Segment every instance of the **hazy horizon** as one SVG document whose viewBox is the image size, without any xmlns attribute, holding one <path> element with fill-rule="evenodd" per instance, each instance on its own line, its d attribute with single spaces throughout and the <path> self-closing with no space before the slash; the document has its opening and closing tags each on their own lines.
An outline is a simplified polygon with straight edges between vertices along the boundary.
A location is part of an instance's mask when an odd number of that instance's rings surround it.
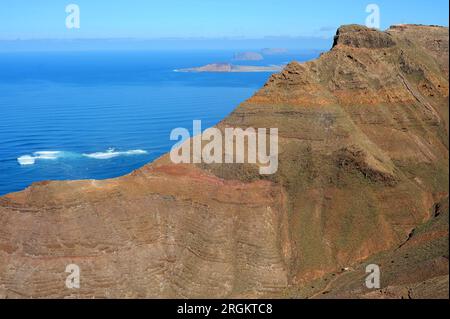
<svg viewBox="0 0 450 319">
<path fill-rule="evenodd" d="M 81 51 L 114 50 L 175 50 L 179 51 L 188 50 L 199 50 L 246 51 L 244 50 L 259 51 L 265 48 L 284 48 L 290 51 L 319 51 L 328 50 L 332 44 L 332 38 L 308 38 L 304 37 L 294 38 L 280 38 L 243 39 L 241 38 L 191 38 L 187 39 L 183 38 L 140 39 L 130 38 L 90 39 L 45 39 L 23 40 L 0 40 L 0 52 L 35 51 Z"/>
<path fill-rule="evenodd" d="M 390 25 L 407 23 L 416 24 L 433 24 L 448 26 L 448 1 L 436 0 L 431 4 L 421 0 L 379 0 L 375 2 L 364 0 L 344 0 L 339 2 L 332 0 L 309 2 L 285 0 L 275 2 L 250 0 L 244 2 L 236 0 L 220 1 L 205 1 L 195 0 L 188 2 L 180 0 L 172 0 L 164 2 L 139 0 L 129 1 L 119 0 L 112 2 L 103 0 L 93 1 L 82 0 L 68 1 L 43 0 L 36 2 L 21 0 L 0 0 L 0 40 L 79 39 L 103 39 L 132 38 L 136 39 L 197 38 L 244 38 L 259 39 L 267 37 L 286 37 L 331 38 L 339 26 L 347 24 L 364 24 L 368 15 L 367 6 L 373 3 L 380 8 L 380 29 L 387 29 Z M 80 24 L 77 28 L 67 28 L 65 22 L 69 13 L 65 10 L 70 3 L 76 5 L 79 10 Z"/>
</svg>

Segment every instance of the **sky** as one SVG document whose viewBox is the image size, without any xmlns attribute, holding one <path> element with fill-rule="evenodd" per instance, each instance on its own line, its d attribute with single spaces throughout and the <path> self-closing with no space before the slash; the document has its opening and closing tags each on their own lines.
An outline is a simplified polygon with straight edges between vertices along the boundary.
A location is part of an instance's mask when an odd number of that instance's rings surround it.
<svg viewBox="0 0 450 319">
<path fill-rule="evenodd" d="M 394 24 L 405 23 L 432 24 L 448 26 L 449 9 L 448 0 L 340 0 L 218 0 L 41 0 L 37 1 L 25 0 L 0 0 L 0 40 L 112 38 L 134 38 L 143 39 L 166 38 L 253 38 L 276 37 L 306 37 L 331 38 L 339 25 L 353 23 L 364 24 L 369 13 L 365 12 L 367 5 L 373 3 L 379 5 L 381 29 L 385 29 Z M 65 7 L 72 3 L 80 7 L 80 28 L 67 29 Z"/>
</svg>

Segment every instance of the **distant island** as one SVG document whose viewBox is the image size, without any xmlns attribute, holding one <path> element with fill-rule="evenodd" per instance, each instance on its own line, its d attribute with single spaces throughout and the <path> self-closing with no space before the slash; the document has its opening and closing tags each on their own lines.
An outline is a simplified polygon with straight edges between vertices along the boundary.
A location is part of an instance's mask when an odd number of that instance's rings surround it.
<svg viewBox="0 0 450 319">
<path fill-rule="evenodd" d="M 288 50 L 284 48 L 265 48 L 261 50 L 261 53 L 264 55 L 272 55 L 287 54 L 288 52 Z"/>
<path fill-rule="evenodd" d="M 260 61 L 264 59 L 263 55 L 257 52 L 239 52 L 234 55 L 233 60 L 238 61 Z"/>
<path fill-rule="evenodd" d="M 449 27 L 408 25 L 381 31 L 363 26 L 349 25 L 338 28 L 331 51 L 308 63 L 290 62 L 280 74 L 274 74 L 263 87 L 215 126 L 216 134 L 210 136 L 222 146 L 207 154 L 213 163 L 209 164 L 200 156 L 200 163 L 175 163 L 169 153 L 125 176 L 103 180 L 47 181 L 35 183 L 25 190 L 0 197 L 0 299 L 37 298 L 161 298 L 339 299 L 449 299 L 449 150 L 448 145 Z M 238 165 L 225 162 L 227 155 L 236 160 L 240 143 L 235 135 L 228 152 L 223 137 L 228 128 L 279 128 L 278 171 L 270 177 L 260 175 L 261 162 L 250 163 L 248 151 L 243 154 L 247 160 Z M 231 72 L 244 67 L 221 63 L 189 70 Z M 198 142 L 201 154 L 208 151 L 209 143 L 201 138 L 182 143 L 193 156 Z M 82 278 L 80 290 L 68 290 L 67 282 Z M 58 155 L 49 151 L 28 156 L 49 158 Z M 97 157 L 112 156 L 113 150 L 93 154 Z M 79 271 L 65 274 L 65 264 Z M 241 142 L 245 150 L 250 144 L 250 136 Z M 262 155 L 273 148 L 269 144 Z"/>
<path fill-rule="evenodd" d="M 228 73 L 237 72 L 278 72 L 282 70 L 286 66 L 284 65 L 257 66 L 249 66 L 235 65 L 228 63 L 214 63 L 198 67 L 179 69 L 173 70 L 176 72 L 220 72 L 225 73 L 230 72 Z"/>
<path fill-rule="evenodd" d="M 237 65 L 227 62 L 221 63 L 213 63 L 197 67 L 178 69 L 173 70 L 176 72 L 219 72 L 223 73 L 240 72 L 244 73 L 247 72 L 279 72 L 284 69 L 285 65 L 277 65 L 257 66 Z M 265 56 L 288 54 L 288 50 L 284 48 L 263 48 L 260 52 L 250 51 L 239 52 L 235 53 L 232 60 L 235 61 L 259 61 L 264 60 Z"/>
</svg>

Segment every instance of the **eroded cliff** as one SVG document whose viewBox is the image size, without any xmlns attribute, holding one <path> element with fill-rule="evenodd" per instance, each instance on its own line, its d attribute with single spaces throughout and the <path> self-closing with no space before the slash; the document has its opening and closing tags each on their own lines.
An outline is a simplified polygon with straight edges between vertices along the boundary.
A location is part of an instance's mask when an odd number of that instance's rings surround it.
<svg viewBox="0 0 450 319">
<path fill-rule="evenodd" d="M 219 130 L 228 127 L 277 127 L 279 131 L 279 168 L 276 174 L 267 176 L 259 175 L 257 166 L 248 164 L 176 165 L 166 156 L 124 177 L 102 181 L 44 182 L 35 184 L 24 191 L 0 197 L 0 297 L 288 297 L 347 296 L 386 297 L 363 290 L 358 295 L 349 283 L 347 288 L 321 287 L 331 274 L 350 267 L 359 267 L 363 262 L 402 247 L 411 236 L 412 231 L 433 219 L 433 207 L 448 199 L 448 27 L 401 25 L 382 32 L 359 26 L 344 26 L 338 30 L 332 49 L 317 60 L 301 64 L 293 61 L 281 73 L 273 75 L 262 89 L 218 125 Z M 440 266 L 420 277 L 433 297 L 444 297 L 448 290 L 433 288 L 434 278 L 448 283 L 448 240 L 435 249 L 447 271 Z M 73 262 L 81 267 L 81 289 L 71 291 L 65 287 L 65 266 Z M 400 285 L 414 285 L 419 283 L 415 276 L 409 276 Z M 448 223 L 438 231 L 440 238 L 448 237 Z M 388 286 L 396 285 L 394 277 Z"/>
</svg>

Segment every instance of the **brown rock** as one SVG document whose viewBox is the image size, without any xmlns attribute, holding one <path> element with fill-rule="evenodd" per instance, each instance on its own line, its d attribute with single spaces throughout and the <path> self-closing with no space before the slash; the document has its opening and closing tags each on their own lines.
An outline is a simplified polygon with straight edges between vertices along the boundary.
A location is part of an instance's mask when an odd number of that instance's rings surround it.
<svg viewBox="0 0 450 319">
<path fill-rule="evenodd" d="M 240 106 L 217 127 L 279 127 L 279 170 L 274 176 L 260 176 L 255 165 L 175 165 L 165 156 L 127 176 L 103 181 L 48 182 L 35 184 L 24 191 L 0 197 L 0 297 L 308 297 L 320 295 L 380 298 L 397 298 L 405 295 L 416 296 L 448 297 L 448 288 L 442 288 L 448 277 L 448 230 L 427 227 L 436 214 L 436 202 L 443 208 L 448 199 L 448 28 L 404 25 L 381 32 L 357 26 L 340 27 L 333 49 L 316 60 L 301 64 L 293 61 L 280 73 L 272 76 L 263 88 Z M 416 267 L 414 263 L 404 263 L 402 269 L 410 274 L 406 277 L 397 276 L 393 268 L 387 268 L 388 280 L 380 293 L 361 291 L 363 275 L 357 265 L 372 260 L 385 264 L 399 246 L 424 266 Z M 81 288 L 75 291 L 65 288 L 65 265 L 77 263 L 81 269 Z M 312 282 L 321 282 L 342 269 L 354 269 L 357 276 L 347 282 L 343 274 L 322 291 L 307 291 Z M 422 227 L 423 233 L 406 244 L 413 230 Z M 385 258 L 376 259 L 379 253 L 387 254 Z M 446 249 L 447 257 L 438 257 Z"/>
</svg>

